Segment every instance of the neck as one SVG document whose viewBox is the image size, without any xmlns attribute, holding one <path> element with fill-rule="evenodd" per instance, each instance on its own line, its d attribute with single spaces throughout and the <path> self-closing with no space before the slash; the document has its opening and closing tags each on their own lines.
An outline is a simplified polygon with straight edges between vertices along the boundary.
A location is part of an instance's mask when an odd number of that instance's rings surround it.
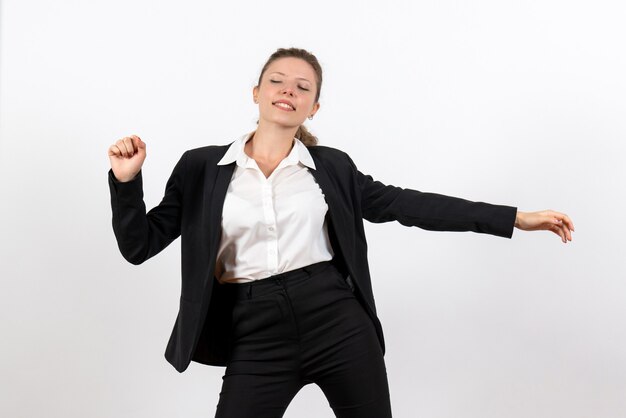
<svg viewBox="0 0 626 418">
<path fill-rule="evenodd" d="M 267 127 L 260 125 L 253 134 L 252 138 L 247 141 L 244 148 L 247 155 L 256 160 L 270 161 L 280 161 L 288 155 L 292 148 L 293 144 L 293 140 L 298 128 L 290 128 L 286 129 L 279 126 Z"/>
</svg>

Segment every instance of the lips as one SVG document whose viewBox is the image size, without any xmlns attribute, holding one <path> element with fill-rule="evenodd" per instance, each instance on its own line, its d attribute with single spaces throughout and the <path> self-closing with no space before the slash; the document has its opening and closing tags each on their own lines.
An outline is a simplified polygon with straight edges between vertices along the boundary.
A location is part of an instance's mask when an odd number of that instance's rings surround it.
<svg viewBox="0 0 626 418">
<path fill-rule="evenodd" d="M 279 100 L 274 102 L 273 101 L 273 105 L 280 107 L 282 109 L 286 110 L 290 110 L 295 111 L 295 106 L 290 102 L 286 100 Z M 278 105 L 282 103 L 283 104 L 282 106 Z M 288 106 L 283 106 L 286 105 Z"/>
</svg>

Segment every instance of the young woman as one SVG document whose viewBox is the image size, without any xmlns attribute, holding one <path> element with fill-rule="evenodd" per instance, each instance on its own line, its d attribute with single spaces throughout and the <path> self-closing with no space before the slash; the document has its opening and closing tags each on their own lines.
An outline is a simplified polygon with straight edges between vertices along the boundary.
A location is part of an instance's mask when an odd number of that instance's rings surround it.
<svg viewBox="0 0 626 418">
<path fill-rule="evenodd" d="M 146 156 L 146 144 L 135 134 L 117 141 L 108 151 L 112 168 L 109 173 L 114 232 L 122 255 L 133 264 L 143 263 L 181 235 L 182 282 L 179 313 L 164 356 L 181 373 L 191 361 L 226 367 L 216 413 L 217 418 L 281 418 L 291 400 L 305 384 L 315 383 L 322 389 L 337 418 L 391 417 L 391 408 L 384 357 L 385 348 L 382 328 L 376 312 L 367 259 L 363 218 L 372 222 L 397 221 L 404 225 L 442 231 L 471 231 L 511 238 L 514 227 L 524 230 L 550 230 L 565 242 L 572 239 L 573 223 L 566 215 L 555 211 L 521 212 L 514 207 L 482 203 L 383 184 L 360 172 L 346 152 L 319 144 L 302 123 L 317 114 L 323 74 L 317 59 L 304 49 L 280 49 L 269 57 L 252 92 L 254 102 L 259 105 L 258 128 L 225 146 L 208 146 L 186 151 L 174 168 L 161 203 L 147 213 L 143 200 L 141 168 Z"/>
</svg>

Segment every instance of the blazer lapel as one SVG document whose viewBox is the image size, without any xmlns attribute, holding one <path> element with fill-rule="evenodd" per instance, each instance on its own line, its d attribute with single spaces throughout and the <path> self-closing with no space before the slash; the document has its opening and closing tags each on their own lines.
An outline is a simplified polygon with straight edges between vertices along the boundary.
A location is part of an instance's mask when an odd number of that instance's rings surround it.
<svg viewBox="0 0 626 418">
<path fill-rule="evenodd" d="M 213 190 L 205 192 L 205 197 L 204 207 L 208 209 L 208 223 L 204 228 L 209 240 L 210 260 L 214 260 L 216 256 L 221 236 L 221 222 L 222 212 L 227 190 L 231 180 L 235 166 L 235 162 L 227 165 L 216 165 L 211 169 L 207 170 L 208 173 L 217 168 L 217 174 L 214 178 Z"/>
<path fill-rule="evenodd" d="M 351 216 L 348 210 L 342 202 L 337 190 L 339 186 L 335 183 L 341 180 L 332 178 L 323 162 L 317 156 L 314 152 L 310 152 L 315 163 L 316 169 L 310 170 L 323 193 L 328 207 L 328 213 L 332 224 L 335 229 L 336 235 L 340 249 L 343 254 L 349 254 L 348 250 L 353 248 L 353 243 L 348 239 L 354 235 L 348 229 L 352 223 Z"/>
</svg>

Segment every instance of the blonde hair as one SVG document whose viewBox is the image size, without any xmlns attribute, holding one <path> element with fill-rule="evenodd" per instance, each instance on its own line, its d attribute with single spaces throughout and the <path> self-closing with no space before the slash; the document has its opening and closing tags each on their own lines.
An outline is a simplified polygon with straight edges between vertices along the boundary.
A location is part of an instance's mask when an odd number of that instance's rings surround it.
<svg viewBox="0 0 626 418">
<path fill-rule="evenodd" d="M 315 100 L 316 104 L 320 96 L 322 81 L 322 69 L 316 57 L 311 53 L 303 49 L 297 48 L 279 48 L 271 55 L 263 67 L 259 78 L 257 86 L 261 84 L 262 77 L 269 65 L 276 60 L 285 57 L 293 57 L 302 59 L 311 65 L 316 75 L 317 88 Z M 318 140 L 316 136 L 312 135 L 306 127 L 302 123 L 299 127 L 295 135 L 306 147 L 318 145 Z M 257 119 L 257 125 L 259 122 Z"/>
</svg>

